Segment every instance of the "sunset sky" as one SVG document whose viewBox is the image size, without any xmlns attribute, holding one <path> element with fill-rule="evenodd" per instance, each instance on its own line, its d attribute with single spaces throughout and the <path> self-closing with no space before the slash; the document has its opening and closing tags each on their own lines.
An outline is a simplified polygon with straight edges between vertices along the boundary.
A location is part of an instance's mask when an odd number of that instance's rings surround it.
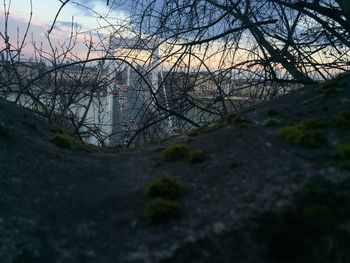
<svg viewBox="0 0 350 263">
<path fill-rule="evenodd" d="M 127 0 L 110 0 L 110 5 L 106 6 L 107 0 L 71 0 L 63 9 L 59 14 L 53 31 L 49 34 L 54 45 L 59 46 L 70 37 L 72 19 L 79 29 L 78 41 L 83 42 L 86 36 L 91 37 L 96 46 L 103 39 L 104 45 L 109 35 L 110 31 L 101 28 L 107 24 L 103 21 L 106 19 L 115 25 L 122 21 L 127 24 L 131 2 Z M 61 5 L 60 0 L 32 0 L 33 8 L 33 16 L 30 28 L 29 34 L 26 40 L 27 45 L 23 49 L 21 59 L 31 58 L 35 52 L 32 43 L 32 38 L 37 47 L 42 44 L 43 49 L 51 53 L 48 43 L 45 36 L 50 28 L 57 13 Z M 30 0 L 5 0 L 7 7 L 11 1 L 10 12 L 10 18 L 8 24 L 8 30 L 11 44 L 15 46 L 17 42 L 17 28 L 19 31 L 19 39 L 22 39 L 28 22 L 30 17 Z M 217 55 L 212 55 L 207 51 L 207 57 L 211 60 L 206 62 L 210 66 L 216 67 L 220 60 L 221 53 Z M 85 58 L 87 49 L 86 46 L 80 44 L 73 50 L 75 55 L 81 58 Z M 5 19 L 3 7 L 0 11 L 0 32 L 5 33 Z M 97 57 L 103 55 L 101 51 L 97 51 L 90 57 Z M 149 55 L 144 55 L 140 52 L 136 54 L 143 59 Z M 192 66 L 197 64 L 195 59 L 191 58 Z M 4 41 L 0 38 L 0 46 L 4 46 Z M 172 57 L 167 59 L 176 61 L 177 57 Z M 211 53 L 215 54 L 218 49 L 214 49 Z M 198 51 L 200 57 L 202 53 Z M 129 56 L 129 51 L 126 51 Z"/>
<path fill-rule="evenodd" d="M 105 0 L 73 0 L 65 6 L 59 15 L 55 26 L 55 30 L 51 33 L 55 41 L 64 41 L 70 34 L 72 19 L 82 33 L 86 32 L 97 33 L 108 33 L 100 27 L 105 25 L 104 20 L 99 18 L 98 14 L 108 18 L 111 23 L 118 23 L 119 19 L 125 21 L 128 14 L 124 7 L 120 7 L 111 9 L 111 6 L 107 6 Z M 51 26 L 57 12 L 61 5 L 60 0 L 32 0 L 33 10 L 33 16 L 30 29 L 30 37 L 26 38 L 28 43 L 31 39 L 32 34 L 34 41 L 38 43 L 45 42 L 45 35 Z M 16 43 L 17 31 L 18 30 L 20 38 L 22 38 L 27 24 L 30 17 L 30 0 L 5 0 L 8 9 L 10 2 L 10 18 L 8 24 L 8 30 L 11 44 Z M 5 33 L 5 22 L 4 9 L 2 4 L 0 23 L 0 32 Z M 24 49 L 24 54 L 29 54 L 31 49 L 29 44 Z M 112 1 L 109 3 L 116 5 L 117 1 Z M 80 38 L 83 38 L 83 34 L 81 34 Z"/>
<path fill-rule="evenodd" d="M 126 16 L 125 8 L 120 7 L 111 11 L 107 5 L 105 0 L 77 0 L 75 1 L 70 1 L 61 12 L 58 18 L 59 25 L 66 25 L 71 22 L 73 16 L 75 21 L 85 29 L 92 29 L 98 27 L 96 16 L 99 16 L 88 9 L 91 9 L 104 16 L 106 15 L 111 18 L 122 18 Z M 46 26 L 51 24 L 61 4 L 59 0 L 33 0 L 33 24 L 36 25 Z M 30 0 L 13 0 L 11 3 L 10 13 L 13 18 L 21 19 L 24 24 L 28 20 L 30 11 Z"/>
</svg>

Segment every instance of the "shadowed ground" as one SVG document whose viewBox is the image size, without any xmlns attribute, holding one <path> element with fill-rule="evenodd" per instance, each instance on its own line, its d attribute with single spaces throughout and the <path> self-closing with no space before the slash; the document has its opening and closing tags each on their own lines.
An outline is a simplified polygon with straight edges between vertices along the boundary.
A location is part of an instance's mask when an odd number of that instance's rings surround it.
<svg viewBox="0 0 350 263">
<path fill-rule="evenodd" d="M 110 152 L 94 149 L 87 153 L 84 148 L 62 149 L 50 142 L 50 130 L 43 120 L 8 102 L 0 100 L 0 123 L 8 129 L 8 133 L 0 133 L 0 256 L 2 263 L 99 262 L 312 262 L 350 262 L 349 252 L 344 248 L 349 242 L 350 221 L 347 203 L 350 171 L 343 168 L 347 162 L 346 158 L 338 158 L 334 155 L 337 145 L 350 138 L 350 129 L 335 124 L 334 117 L 350 108 L 350 89 L 347 76 L 345 80 L 334 93 L 319 93 L 320 87 L 310 87 L 256 106 L 238 115 L 247 121 L 242 125 L 233 118 L 212 125 L 202 134 L 172 138 L 164 142 L 143 148 Z M 327 222 L 320 226 L 331 230 L 324 234 L 319 228 L 302 237 L 298 236 L 285 245 L 295 252 L 283 247 L 275 248 L 275 238 L 289 236 L 279 232 L 274 227 L 293 221 L 288 227 L 293 230 L 296 215 L 308 215 L 304 200 L 310 186 L 325 191 L 336 200 L 335 226 L 331 228 Z M 183 213 L 179 219 L 161 224 L 149 224 L 144 217 L 144 209 L 151 199 L 144 194 L 145 185 L 152 179 L 164 175 L 171 175 L 184 185 L 184 192 L 178 200 Z M 312 148 L 290 142 L 277 136 L 278 130 L 291 122 L 299 122 L 306 119 L 318 120 L 324 139 L 319 147 Z M 181 143 L 205 152 L 205 161 L 194 163 L 184 160 L 172 162 L 160 161 L 160 152 L 170 144 Z M 300 238 L 307 243 L 301 248 L 293 248 Z M 304 219 L 300 219 L 300 229 L 311 226 Z M 276 250 L 282 250 L 281 256 Z"/>
</svg>

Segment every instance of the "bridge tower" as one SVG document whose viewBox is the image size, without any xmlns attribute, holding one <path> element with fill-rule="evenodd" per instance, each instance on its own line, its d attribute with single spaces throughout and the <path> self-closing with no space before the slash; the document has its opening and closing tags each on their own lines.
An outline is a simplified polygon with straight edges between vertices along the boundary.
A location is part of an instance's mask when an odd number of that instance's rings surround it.
<svg viewBox="0 0 350 263">
<path fill-rule="evenodd" d="M 104 129 L 109 136 L 108 140 L 105 142 L 108 144 L 125 143 L 123 142 L 117 141 L 115 134 L 115 127 L 120 124 L 121 120 L 120 115 L 120 110 L 121 106 L 117 97 L 117 92 L 115 83 L 112 81 L 114 77 L 116 63 L 113 59 L 118 57 L 117 49 L 139 50 L 144 51 L 149 51 L 151 55 L 150 65 L 151 71 L 150 79 L 148 81 L 153 92 L 157 91 L 159 87 L 158 81 L 159 75 L 159 45 L 156 40 L 137 37 L 126 38 L 122 37 L 118 37 L 111 35 L 109 40 L 108 57 L 108 76 L 110 79 L 109 85 L 107 89 L 107 93 L 105 115 L 105 122 L 106 124 Z M 131 83 L 130 78 L 130 66 L 125 63 L 125 68 L 127 75 L 126 86 L 129 87 Z M 164 91 L 163 91 L 166 98 L 166 91 L 164 86 Z"/>
</svg>

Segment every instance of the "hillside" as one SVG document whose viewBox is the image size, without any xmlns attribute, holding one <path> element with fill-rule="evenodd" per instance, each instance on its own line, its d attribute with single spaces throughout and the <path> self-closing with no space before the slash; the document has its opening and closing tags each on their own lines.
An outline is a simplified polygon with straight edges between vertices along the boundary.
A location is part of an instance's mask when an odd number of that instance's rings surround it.
<svg viewBox="0 0 350 263">
<path fill-rule="evenodd" d="M 219 122 L 193 132 L 187 136 L 175 137 L 161 143 L 129 150 L 105 151 L 77 144 L 63 136 L 63 142 L 54 138 L 62 131 L 52 130 L 43 120 L 7 101 L 0 100 L 0 257 L 2 263 L 74 263 L 91 262 L 96 263 L 119 262 L 293 262 L 350 262 L 350 142 L 350 75 L 344 75 L 319 87 L 308 87 L 255 106 L 235 115 L 228 115 Z M 145 208 L 158 196 L 176 200 L 170 202 L 172 209 L 161 208 L 162 215 L 145 217 Z M 172 182 L 163 189 L 150 189 L 145 195 L 145 187 L 152 181 L 163 176 Z"/>
</svg>

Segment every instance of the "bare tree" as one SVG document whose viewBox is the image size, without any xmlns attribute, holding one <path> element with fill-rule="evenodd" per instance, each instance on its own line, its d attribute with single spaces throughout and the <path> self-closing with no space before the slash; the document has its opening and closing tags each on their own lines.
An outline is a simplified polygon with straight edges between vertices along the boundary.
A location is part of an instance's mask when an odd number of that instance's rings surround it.
<svg viewBox="0 0 350 263">
<path fill-rule="evenodd" d="M 41 69 L 26 75 L 21 72 L 18 62 L 23 47 L 27 42 L 27 32 L 16 46 L 10 42 L 6 28 L 0 35 L 5 43 L 1 54 L 7 54 L 6 63 L 11 63 L 11 80 L 3 84 L 0 90 L 3 94 L 17 93 L 15 101 L 24 104 L 47 118 L 51 123 L 57 122 L 65 126 L 81 139 L 93 136 L 102 145 L 106 141 L 131 145 L 182 133 L 215 120 L 230 112 L 239 110 L 258 101 L 269 99 L 305 85 L 324 80 L 349 69 L 349 3 L 344 0 L 286 0 L 135 0 L 131 1 L 130 17 L 120 25 L 112 23 L 110 18 L 87 8 L 105 22 L 105 35 L 101 34 L 97 44 L 92 38 L 86 38 L 82 44 L 78 40 L 79 30 L 72 25 L 71 36 L 62 44 L 53 43 L 52 38 L 61 10 L 74 1 L 63 1 L 46 35 L 50 49 L 46 50 L 32 41 L 36 55 L 42 65 Z M 111 51 L 108 43 L 109 34 L 127 42 L 129 38 L 137 39 L 132 47 Z M 107 98 L 112 98 L 113 121 L 105 124 L 112 126 L 104 130 L 102 117 Z M 156 64 L 153 60 L 155 50 L 141 51 L 143 46 L 151 42 L 157 43 L 156 49 L 161 51 Z M 74 53 L 75 47 L 85 45 L 86 57 Z M 118 3 L 106 1 L 110 8 L 118 8 Z M 5 13 L 8 21 L 9 7 L 4 3 Z M 133 77 L 125 81 L 125 75 Z M 153 80 L 155 71 L 158 81 Z M 83 3 L 73 2 L 82 7 Z M 100 55 L 93 58 L 98 50 Z"/>
</svg>

